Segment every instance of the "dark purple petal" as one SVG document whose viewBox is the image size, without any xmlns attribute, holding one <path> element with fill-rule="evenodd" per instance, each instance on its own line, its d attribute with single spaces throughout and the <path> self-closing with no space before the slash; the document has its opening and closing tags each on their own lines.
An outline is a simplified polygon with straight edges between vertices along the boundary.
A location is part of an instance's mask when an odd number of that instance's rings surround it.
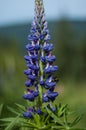
<svg viewBox="0 0 86 130">
<path fill-rule="evenodd" d="M 41 40 L 43 40 L 45 36 L 45 34 L 41 34 L 40 37 Z"/>
<path fill-rule="evenodd" d="M 28 38 L 30 41 L 36 41 L 40 38 L 35 35 L 29 35 Z"/>
<path fill-rule="evenodd" d="M 36 44 L 35 46 L 35 50 L 39 50 L 40 49 L 40 45 Z"/>
<path fill-rule="evenodd" d="M 56 112 L 56 108 L 54 107 L 51 108 L 53 112 Z"/>
<path fill-rule="evenodd" d="M 46 80 L 45 84 L 48 88 L 52 88 L 55 87 L 56 83 L 57 82 L 47 82 Z"/>
<path fill-rule="evenodd" d="M 27 65 L 30 69 L 38 71 L 39 70 L 39 66 L 37 66 L 33 64 L 27 64 Z"/>
<path fill-rule="evenodd" d="M 38 114 L 42 114 L 42 112 L 40 108 L 38 108 L 37 113 Z"/>
<path fill-rule="evenodd" d="M 40 80 L 40 85 L 43 86 L 45 85 L 45 82 L 42 80 Z"/>
<path fill-rule="evenodd" d="M 31 112 L 24 112 L 23 115 L 25 118 L 31 118 L 32 116 Z"/>
<path fill-rule="evenodd" d="M 34 112 L 34 109 L 32 108 L 27 108 L 27 111 L 30 112 Z"/>
<path fill-rule="evenodd" d="M 48 94 L 49 99 L 50 98 L 54 98 L 58 96 L 58 93 L 57 92 L 53 92 L 49 91 Z"/>
<path fill-rule="evenodd" d="M 28 75 L 28 78 L 32 80 L 35 80 L 36 78 L 36 76 L 34 75 Z"/>
<path fill-rule="evenodd" d="M 43 56 L 40 57 L 40 58 L 43 63 L 46 63 L 46 58 Z"/>
<path fill-rule="evenodd" d="M 49 100 L 50 99 L 46 96 L 43 96 L 43 102 L 48 102 Z"/>
<path fill-rule="evenodd" d="M 27 44 L 26 47 L 27 51 L 33 51 L 35 47 L 35 46 L 30 45 L 32 44 Z"/>
<path fill-rule="evenodd" d="M 38 56 L 36 55 L 31 55 L 31 59 L 34 60 L 38 60 Z"/>
<path fill-rule="evenodd" d="M 47 45 L 43 46 L 43 50 L 46 51 L 52 51 L 53 49 L 53 44 L 45 44 Z"/>
<path fill-rule="evenodd" d="M 58 70 L 58 66 L 53 66 L 51 69 L 52 73 L 53 72 Z"/>
<path fill-rule="evenodd" d="M 28 75 L 32 73 L 32 71 L 30 70 L 24 70 L 24 74 Z"/>
<path fill-rule="evenodd" d="M 25 94 L 24 93 L 23 98 L 31 101 L 34 101 L 34 95 L 32 94 Z"/>
<path fill-rule="evenodd" d="M 32 85 L 31 81 L 26 81 L 25 84 L 27 87 L 31 87 Z"/>
<path fill-rule="evenodd" d="M 46 59 L 46 61 L 51 62 L 55 61 L 56 57 L 54 56 L 49 56 L 51 57 L 47 56 L 45 57 Z"/>
<path fill-rule="evenodd" d="M 53 67 L 49 67 L 44 69 L 45 73 L 50 73 L 54 72 L 58 70 L 58 66 L 51 66 Z"/>
<path fill-rule="evenodd" d="M 30 61 L 31 58 L 27 55 L 25 55 L 24 58 L 25 60 Z"/>
<path fill-rule="evenodd" d="M 30 31 L 30 32 L 34 34 L 35 32 L 36 34 L 36 28 L 35 30 L 33 23 Z"/>
<path fill-rule="evenodd" d="M 47 37 L 44 38 L 44 41 L 48 42 L 51 38 L 49 34 L 45 36 Z"/>
<path fill-rule="evenodd" d="M 43 32 L 44 37 L 45 35 L 49 34 L 49 30 L 48 29 L 44 29 Z"/>
<path fill-rule="evenodd" d="M 39 92 L 38 91 L 34 91 L 33 94 L 36 98 L 39 94 Z"/>
</svg>

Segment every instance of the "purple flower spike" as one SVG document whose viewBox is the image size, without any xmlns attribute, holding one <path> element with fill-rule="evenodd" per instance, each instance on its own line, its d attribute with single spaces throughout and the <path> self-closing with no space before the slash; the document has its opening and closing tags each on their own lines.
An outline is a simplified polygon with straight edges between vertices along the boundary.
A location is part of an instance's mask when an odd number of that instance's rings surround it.
<svg viewBox="0 0 86 130">
<path fill-rule="evenodd" d="M 27 80 L 25 83 L 27 90 L 26 94 L 23 95 L 23 98 L 32 102 L 36 102 L 35 106 L 31 107 L 33 108 L 28 108 L 26 112 L 22 115 L 25 117 L 31 118 L 33 114 L 42 114 L 41 107 L 42 107 L 42 103 L 47 102 L 49 102 L 49 104 L 55 100 L 58 95 L 58 93 L 54 91 L 56 85 L 56 81 L 54 79 L 54 71 L 55 73 L 58 69 L 58 66 L 53 66 L 53 62 L 56 60 L 56 56 L 52 54 L 52 49 L 53 51 L 54 45 L 48 41 L 50 41 L 50 36 L 49 31 L 47 25 L 48 25 L 45 19 L 44 8 L 43 4 L 43 0 L 35 0 L 35 16 L 33 21 L 31 25 L 30 34 L 31 35 L 28 35 L 29 44 L 26 45 L 26 47 L 27 55 L 24 56 L 25 62 L 26 60 L 27 70 L 24 70 L 24 74 L 27 76 Z M 55 111 L 54 107 L 52 105 L 52 111 Z"/>
</svg>

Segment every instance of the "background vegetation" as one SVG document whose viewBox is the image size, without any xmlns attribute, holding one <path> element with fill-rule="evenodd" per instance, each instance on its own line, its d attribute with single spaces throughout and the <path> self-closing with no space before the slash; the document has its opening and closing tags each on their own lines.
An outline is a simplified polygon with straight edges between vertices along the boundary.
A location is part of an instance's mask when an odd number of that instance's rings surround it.
<svg viewBox="0 0 86 130">
<path fill-rule="evenodd" d="M 60 81 L 57 85 L 57 91 L 59 91 L 59 96 L 57 99 L 57 104 L 61 102 L 64 104 L 68 103 L 70 108 L 75 110 L 75 109 L 80 113 L 84 112 L 84 116 L 80 124 L 78 125 L 81 127 L 86 127 L 86 76 L 86 21 L 70 21 L 65 19 L 61 19 L 60 21 L 49 22 L 49 27 L 51 36 L 51 40 L 54 44 L 54 54 L 56 55 L 57 59 L 55 64 L 59 65 L 59 70 L 57 76 L 59 77 Z M 28 24 L 24 24 L 26 25 L 18 25 L 0 28 L 0 104 L 2 103 L 7 104 L 13 107 L 15 102 L 24 104 L 25 103 L 23 99 L 22 100 L 22 95 L 25 90 L 24 81 L 25 83 L 26 78 L 23 73 L 23 70 L 26 68 L 25 63 L 23 57 L 26 53 L 25 46 L 28 43 L 27 36 L 29 33 L 30 25 Z"/>
</svg>

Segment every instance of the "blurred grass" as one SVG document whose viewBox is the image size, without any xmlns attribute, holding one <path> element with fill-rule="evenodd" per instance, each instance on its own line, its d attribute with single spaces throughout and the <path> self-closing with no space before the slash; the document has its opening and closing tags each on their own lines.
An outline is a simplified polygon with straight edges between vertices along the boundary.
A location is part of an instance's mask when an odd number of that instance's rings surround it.
<svg viewBox="0 0 86 130">
<path fill-rule="evenodd" d="M 69 82 L 71 81 L 66 81 L 62 82 L 61 84 L 61 82 L 58 84 L 56 89 L 59 93 L 59 97 L 57 99 L 57 103 L 68 104 L 68 105 L 70 109 L 71 110 L 76 111 L 77 114 L 84 114 L 84 115 L 81 121 L 77 126 L 77 127 L 86 128 L 86 83 L 78 83 L 73 81 Z"/>
<path fill-rule="evenodd" d="M 63 21 L 59 22 L 59 27 L 54 33 L 54 37 L 55 43 L 54 52 L 57 58 L 56 64 L 59 66 L 59 71 L 57 74 L 60 79 L 60 81 L 57 85 L 56 89 L 59 93 L 59 95 L 57 99 L 57 104 L 61 103 L 60 102 L 64 104 L 69 104 L 69 107 L 73 110 L 77 110 L 77 113 L 84 113 L 84 116 L 82 120 L 78 126 L 82 127 L 86 127 L 86 38 L 85 36 L 86 32 L 84 32 L 84 34 L 80 39 L 80 37 L 75 34 L 77 34 L 73 29 L 70 24 L 64 21 L 62 22 Z M 23 70 L 26 69 L 25 61 L 24 61 L 23 57 L 26 53 L 22 47 L 16 39 L 3 37 L 4 38 L 0 37 L 0 104 L 5 103 L 3 104 L 9 105 L 13 107 L 15 102 L 23 104 L 25 104 L 25 102 L 22 98 L 23 93 L 25 90 L 24 82 L 26 81 L 26 78 L 23 73 Z M 57 43 L 58 40 L 58 45 Z"/>
</svg>

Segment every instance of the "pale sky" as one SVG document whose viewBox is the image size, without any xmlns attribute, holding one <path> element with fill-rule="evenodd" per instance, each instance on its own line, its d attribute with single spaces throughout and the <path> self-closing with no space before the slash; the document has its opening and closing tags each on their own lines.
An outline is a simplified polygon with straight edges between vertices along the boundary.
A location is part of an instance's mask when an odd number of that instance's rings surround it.
<svg viewBox="0 0 86 130">
<path fill-rule="evenodd" d="M 34 16 L 34 0 L 0 0 L 0 26 L 8 25 L 13 24 L 27 22 L 32 20 Z M 82 20 L 86 20 L 86 0 L 44 0 L 44 3 L 46 15 L 46 19 L 51 20 L 55 19 L 59 19 L 61 17 L 65 15 L 66 16 L 69 18 L 77 20 L 77 19 Z"/>
</svg>

